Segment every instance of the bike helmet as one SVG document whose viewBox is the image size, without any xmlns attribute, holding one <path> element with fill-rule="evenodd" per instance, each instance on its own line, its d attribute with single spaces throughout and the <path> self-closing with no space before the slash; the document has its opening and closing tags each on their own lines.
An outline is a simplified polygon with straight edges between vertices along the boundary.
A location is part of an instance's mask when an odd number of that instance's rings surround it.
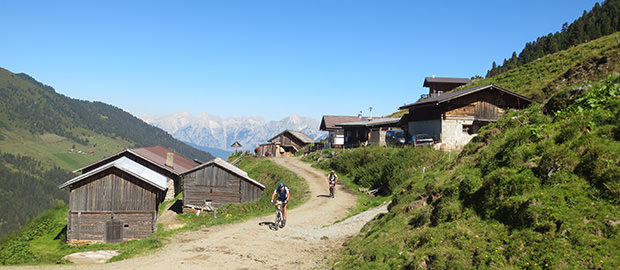
<svg viewBox="0 0 620 270">
<path fill-rule="evenodd" d="M 281 182 L 278 183 L 278 188 L 280 188 L 284 186 L 285 185 Z"/>
</svg>

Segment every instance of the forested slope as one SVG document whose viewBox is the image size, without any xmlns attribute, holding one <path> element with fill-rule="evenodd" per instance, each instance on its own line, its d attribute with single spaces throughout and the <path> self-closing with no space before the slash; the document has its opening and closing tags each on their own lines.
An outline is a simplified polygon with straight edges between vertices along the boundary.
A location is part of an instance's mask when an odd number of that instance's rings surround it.
<svg viewBox="0 0 620 270">
<path fill-rule="evenodd" d="M 117 107 L 99 102 L 93 102 L 74 99 L 56 93 L 54 89 L 39 82 L 25 74 L 14 74 L 0 67 L 0 201 L 2 206 L 0 212 L 0 236 L 16 229 L 54 204 L 56 200 L 67 201 L 69 192 L 56 188 L 59 184 L 75 176 L 70 171 L 128 148 L 162 145 L 192 159 L 207 161 L 214 157 L 210 154 L 193 148 L 171 136 L 161 129 L 151 126 Z"/>
<path fill-rule="evenodd" d="M 606 0 L 602 4 L 596 3 L 590 11 L 583 11 L 583 15 L 572 23 L 565 22 L 562 26 L 561 31 L 542 36 L 535 41 L 526 43 L 524 49 L 518 54 L 514 51 L 512 56 L 499 65 L 493 62 L 491 70 L 488 71 L 486 77 L 492 77 L 510 70 L 524 65 L 543 57 L 578 45 L 620 31 L 620 0 Z"/>
<path fill-rule="evenodd" d="M 4 153 L 0 153 L 0 206 L 0 236 L 1 236 L 18 229 L 30 219 L 38 215 L 46 210 L 55 203 L 60 202 L 68 203 L 68 191 L 58 189 L 58 185 L 74 176 L 70 173 L 57 167 L 49 168 L 41 166 L 41 162 L 27 156 L 15 155 Z"/>
</svg>

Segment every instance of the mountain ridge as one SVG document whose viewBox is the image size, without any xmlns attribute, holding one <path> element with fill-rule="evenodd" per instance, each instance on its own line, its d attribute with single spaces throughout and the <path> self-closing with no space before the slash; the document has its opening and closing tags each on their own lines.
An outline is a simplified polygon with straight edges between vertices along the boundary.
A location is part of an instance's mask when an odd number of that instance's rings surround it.
<svg viewBox="0 0 620 270">
<path fill-rule="evenodd" d="M 317 141 L 326 137 L 327 133 L 319 130 L 320 123 L 318 120 L 308 117 L 304 117 L 294 113 L 277 121 L 266 121 L 262 116 L 239 117 L 223 118 L 219 116 L 206 113 L 202 113 L 195 116 L 188 112 L 183 111 L 165 115 L 157 115 L 151 116 L 144 114 L 139 116 L 144 122 L 162 129 L 170 133 L 173 137 L 189 144 L 201 147 L 215 148 L 232 153 L 230 145 L 237 141 L 242 145 L 242 150 L 251 150 L 280 133 L 286 130 L 291 130 L 300 131 Z"/>
</svg>

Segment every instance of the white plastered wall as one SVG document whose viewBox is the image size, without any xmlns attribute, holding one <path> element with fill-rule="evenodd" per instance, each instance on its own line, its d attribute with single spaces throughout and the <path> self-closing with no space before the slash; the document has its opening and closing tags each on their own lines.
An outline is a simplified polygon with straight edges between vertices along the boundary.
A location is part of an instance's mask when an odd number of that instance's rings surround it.
<svg viewBox="0 0 620 270">
<path fill-rule="evenodd" d="M 473 118 L 470 119 L 466 118 L 447 118 L 442 121 L 441 129 L 442 127 L 441 136 L 441 143 L 438 147 L 444 150 L 461 150 L 471 139 L 478 134 L 469 134 L 463 131 L 463 125 L 473 125 Z"/>
</svg>

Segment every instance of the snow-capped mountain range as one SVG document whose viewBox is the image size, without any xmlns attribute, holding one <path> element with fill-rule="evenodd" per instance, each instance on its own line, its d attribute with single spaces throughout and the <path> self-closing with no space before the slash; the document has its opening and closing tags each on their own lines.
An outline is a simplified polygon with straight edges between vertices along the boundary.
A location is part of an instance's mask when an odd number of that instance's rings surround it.
<svg viewBox="0 0 620 270">
<path fill-rule="evenodd" d="M 282 132 L 286 130 L 300 131 L 317 141 L 326 137 L 327 133 L 319 130 L 320 123 L 318 120 L 293 114 L 278 121 L 265 121 L 263 117 L 223 118 L 205 113 L 195 116 L 187 112 L 179 112 L 168 115 L 158 116 L 140 115 L 140 119 L 147 123 L 165 130 L 175 138 L 207 151 L 216 156 L 225 158 L 230 153 L 235 152 L 231 145 L 237 140 L 242 146 L 241 150 L 251 150 Z"/>
</svg>

